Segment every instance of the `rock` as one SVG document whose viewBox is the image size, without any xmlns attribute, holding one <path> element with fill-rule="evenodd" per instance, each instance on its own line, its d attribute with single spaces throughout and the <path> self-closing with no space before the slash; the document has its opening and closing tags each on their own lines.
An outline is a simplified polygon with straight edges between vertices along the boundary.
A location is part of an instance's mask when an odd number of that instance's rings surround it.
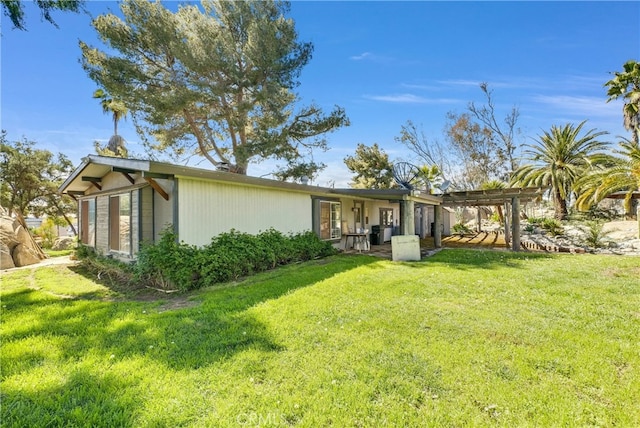
<svg viewBox="0 0 640 428">
<path fill-rule="evenodd" d="M 3 242 L 0 242 L 0 270 L 7 269 L 15 267 L 11 253 L 11 251 L 7 245 Z"/>
<path fill-rule="evenodd" d="M 6 215 L 0 215 L 0 253 L 2 257 L 0 265 L 0 269 L 7 269 L 15 267 L 19 267 L 37 263 L 46 258 L 40 249 L 34 242 L 29 232 L 18 220 Z"/>
<path fill-rule="evenodd" d="M 37 253 L 30 248 L 27 244 L 20 243 L 13 249 L 12 255 L 13 261 L 16 267 L 26 266 L 38 263 L 42 260 Z"/>
<path fill-rule="evenodd" d="M 66 237 L 60 237 L 56 239 L 51 249 L 57 251 L 62 250 L 67 250 L 73 248 L 74 244 L 74 238 L 68 236 Z"/>
</svg>

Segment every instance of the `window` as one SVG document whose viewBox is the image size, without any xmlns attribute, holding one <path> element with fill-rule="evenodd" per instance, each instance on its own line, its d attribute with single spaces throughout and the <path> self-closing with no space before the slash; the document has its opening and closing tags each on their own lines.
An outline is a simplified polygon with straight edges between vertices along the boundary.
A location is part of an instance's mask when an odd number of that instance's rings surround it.
<svg viewBox="0 0 640 428">
<path fill-rule="evenodd" d="M 130 253 L 131 247 L 131 231 L 130 227 L 131 221 L 131 198 L 129 193 L 110 196 L 109 207 L 109 226 L 110 230 L 109 237 L 109 246 L 110 250 L 125 253 Z"/>
<path fill-rule="evenodd" d="M 332 202 L 320 201 L 320 231 L 319 235 L 322 240 L 341 239 L 341 207 L 340 202 Z"/>
<path fill-rule="evenodd" d="M 96 199 L 89 199 L 81 201 L 81 242 L 86 245 L 91 246 L 95 246 L 96 214 Z"/>
<path fill-rule="evenodd" d="M 380 225 L 386 227 L 392 227 L 393 225 L 393 209 L 389 208 L 381 208 L 380 211 Z"/>
</svg>

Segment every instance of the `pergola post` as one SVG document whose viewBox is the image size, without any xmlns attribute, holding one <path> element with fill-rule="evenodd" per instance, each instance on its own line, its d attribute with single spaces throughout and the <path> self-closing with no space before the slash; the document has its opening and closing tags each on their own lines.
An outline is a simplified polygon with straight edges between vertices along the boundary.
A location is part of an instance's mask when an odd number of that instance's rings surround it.
<svg viewBox="0 0 640 428">
<path fill-rule="evenodd" d="M 477 206 L 477 212 L 476 219 L 477 223 L 476 230 L 478 233 L 482 232 L 481 219 L 481 211 L 480 206 Z"/>
<path fill-rule="evenodd" d="M 415 205 L 414 201 L 410 200 L 402 200 L 400 203 L 401 207 L 400 211 L 401 217 L 401 235 L 415 235 Z"/>
<path fill-rule="evenodd" d="M 520 201 L 518 197 L 513 197 L 511 202 L 512 208 L 512 251 L 519 251 L 521 243 L 520 240 Z"/>
<path fill-rule="evenodd" d="M 442 205 L 435 205 L 434 208 L 434 245 L 437 249 L 442 247 Z"/>
<path fill-rule="evenodd" d="M 511 226 L 510 228 L 511 219 L 509 214 L 510 212 L 510 206 L 508 203 L 504 203 L 504 234 L 505 242 L 507 246 L 508 247 L 511 240 Z"/>
</svg>

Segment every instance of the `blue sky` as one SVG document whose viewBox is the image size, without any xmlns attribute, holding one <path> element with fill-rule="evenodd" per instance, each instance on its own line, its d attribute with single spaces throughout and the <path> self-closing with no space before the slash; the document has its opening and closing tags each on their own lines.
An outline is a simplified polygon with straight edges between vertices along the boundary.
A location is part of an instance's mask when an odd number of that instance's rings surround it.
<svg viewBox="0 0 640 428">
<path fill-rule="evenodd" d="M 618 135 L 628 135 L 622 126 L 621 102 L 606 103 L 605 82 L 629 59 L 640 60 L 640 2 L 320 2 L 294 1 L 289 16 L 295 20 L 300 40 L 314 43 L 314 57 L 302 72 L 297 90 L 304 104 L 314 102 L 330 110 L 335 104 L 344 107 L 352 125 L 328 136 L 330 151 L 314 156 L 329 166 L 314 184 L 347 186 L 351 177 L 342 160 L 354 152 L 357 143 L 378 144 L 393 158 L 411 159 L 411 154 L 394 140 L 408 119 L 421 126 L 429 139 L 443 141 L 447 112 L 463 113 L 470 101 L 485 102 L 479 83 L 489 83 L 500 119 L 514 106 L 519 107 L 523 142 L 529 142 L 552 126 L 589 120 L 585 127 L 609 132 L 611 141 Z M 106 141 L 113 133 L 112 122 L 91 94 L 97 87 L 80 67 L 78 40 L 98 45 L 89 15 L 54 13 L 60 29 L 40 20 L 39 12 L 31 5 L 26 6 L 27 32 L 12 30 L 7 18 L 2 16 L 1 63 L 1 125 L 11 141 L 25 137 L 38 143 L 38 147 L 65 154 L 76 164 L 93 150 L 93 140 Z M 130 119 L 118 125 L 132 152 L 144 154 Z M 87 10 L 94 16 L 110 10 L 118 13 L 118 3 L 89 1 Z M 261 176 L 273 170 L 274 164 L 264 163 L 250 166 L 249 175 Z M 208 167 L 206 160 L 198 166 Z"/>
</svg>

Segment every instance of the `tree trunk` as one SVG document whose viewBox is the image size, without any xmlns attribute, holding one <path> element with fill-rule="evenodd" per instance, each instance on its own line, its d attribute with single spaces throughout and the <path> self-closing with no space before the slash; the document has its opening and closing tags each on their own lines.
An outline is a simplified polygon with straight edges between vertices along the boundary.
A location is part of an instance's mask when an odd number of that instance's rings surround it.
<svg viewBox="0 0 640 428">
<path fill-rule="evenodd" d="M 626 200 L 625 203 L 625 220 L 633 220 L 637 219 L 636 213 L 640 204 L 638 203 L 638 199 L 629 199 L 627 204 Z"/>
<path fill-rule="evenodd" d="M 504 224 L 504 214 L 501 205 L 496 205 L 497 213 L 498 211 L 499 220 L 501 224 Z"/>
<path fill-rule="evenodd" d="M 242 165 L 240 164 L 230 164 L 229 167 L 229 172 L 245 175 L 247 174 L 247 164 Z"/>
<path fill-rule="evenodd" d="M 566 220 L 568 216 L 567 204 L 565 200 L 557 189 L 554 194 L 554 201 L 555 219 L 560 220 Z"/>
</svg>

